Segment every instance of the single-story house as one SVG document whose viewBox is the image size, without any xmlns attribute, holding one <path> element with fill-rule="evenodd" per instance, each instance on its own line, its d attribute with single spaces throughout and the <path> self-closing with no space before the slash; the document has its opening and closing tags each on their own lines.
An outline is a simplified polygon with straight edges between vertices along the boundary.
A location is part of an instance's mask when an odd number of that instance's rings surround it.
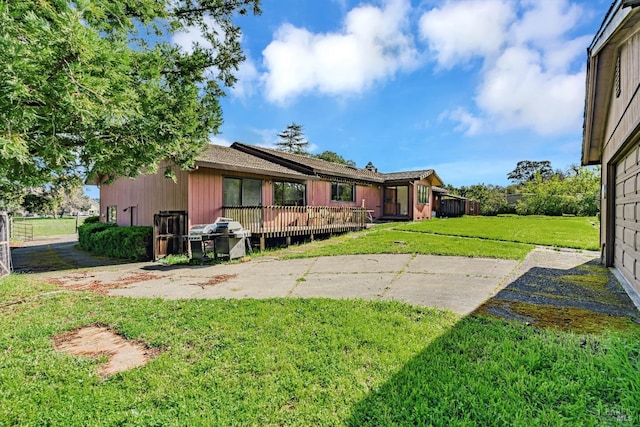
<svg viewBox="0 0 640 427">
<path fill-rule="evenodd" d="M 640 0 L 616 0 L 612 5 L 588 49 L 588 59 L 582 154 L 582 165 L 602 164 L 601 217 L 601 252 L 604 263 L 613 268 L 633 298 L 640 300 L 640 224 L 640 47 Z"/>
<path fill-rule="evenodd" d="M 104 177 L 96 182 L 100 185 L 100 213 L 103 221 L 125 225 L 152 225 L 156 227 L 156 257 L 166 250 L 171 252 L 171 245 L 180 245 L 181 238 L 192 225 L 212 223 L 218 217 L 230 217 L 237 220 L 264 244 L 264 238 L 305 235 L 309 236 L 361 229 L 371 220 L 420 220 L 432 218 L 434 202 L 433 187 L 443 183 L 434 170 L 426 170 L 392 173 L 380 173 L 370 164 L 364 169 L 300 155 L 235 142 L 231 147 L 211 145 L 198 157 L 193 170 L 174 170 L 177 180 L 166 179 L 162 172 L 130 179 L 123 178 L 106 185 Z"/>
</svg>

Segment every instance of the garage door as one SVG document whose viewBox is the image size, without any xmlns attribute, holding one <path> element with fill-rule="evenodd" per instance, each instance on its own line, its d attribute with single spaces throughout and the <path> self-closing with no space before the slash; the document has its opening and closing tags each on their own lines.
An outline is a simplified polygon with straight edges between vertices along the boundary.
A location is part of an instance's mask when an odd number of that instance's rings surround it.
<svg viewBox="0 0 640 427">
<path fill-rule="evenodd" d="M 635 147 L 626 157 L 617 164 L 616 169 L 615 206 L 615 249 L 614 264 L 635 289 L 640 289 L 640 168 L 639 148 Z"/>
</svg>

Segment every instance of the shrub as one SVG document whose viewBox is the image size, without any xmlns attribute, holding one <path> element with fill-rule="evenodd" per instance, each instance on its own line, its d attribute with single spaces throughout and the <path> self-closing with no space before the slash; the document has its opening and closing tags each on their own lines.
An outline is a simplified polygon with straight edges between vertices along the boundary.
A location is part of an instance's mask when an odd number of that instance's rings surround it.
<svg viewBox="0 0 640 427">
<path fill-rule="evenodd" d="M 85 224 L 98 223 L 100 220 L 100 216 L 96 215 L 94 216 L 90 216 L 85 219 L 83 223 Z"/>
<path fill-rule="evenodd" d="M 119 227 L 115 224 L 99 223 L 85 223 L 78 229 L 80 246 L 84 249 L 97 254 L 123 259 L 139 261 L 148 260 L 152 258 L 152 227 L 137 226 L 125 227 Z"/>
<path fill-rule="evenodd" d="M 100 242 L 96 235 L 110 228 L 118 227 L 116 224 L 106 223 L 96 222 L 98 223 L 86 223 L 86 222 L 78 228 L 78 235 L 79 245 L 84 249 L 88 251 L 95 252 Z"/>
</svg>

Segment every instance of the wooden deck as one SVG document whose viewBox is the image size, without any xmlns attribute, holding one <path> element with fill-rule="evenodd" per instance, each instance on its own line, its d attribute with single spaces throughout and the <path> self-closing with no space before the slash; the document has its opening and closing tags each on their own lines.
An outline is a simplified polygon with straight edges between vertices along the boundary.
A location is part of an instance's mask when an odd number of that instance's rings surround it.
<svg viewBox="0 0 640 427">
<path fill-rule="evenodd" d="M 237 207 L 223 207 L 223 216 L 240 222 L 245 229 L 249 229 L 253 236 L 260 237 L 262 247 L 264 238 L 273 238 L 299 236 L 310 236 L 345 232 L 361 230 L 365 228 L 369 214 L 365 208 L 355 207 L 307 206 L 241 206 Z"/>
</svg>

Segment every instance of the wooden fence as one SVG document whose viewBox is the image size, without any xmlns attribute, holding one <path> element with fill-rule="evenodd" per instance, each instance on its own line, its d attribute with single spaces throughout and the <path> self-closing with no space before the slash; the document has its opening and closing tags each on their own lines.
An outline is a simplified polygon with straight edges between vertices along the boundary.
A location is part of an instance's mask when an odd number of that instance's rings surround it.
<svg viewBox="0 0 640 427">
<path fill-rule="evenodd" d="M 465 215 L 480 215 L 480 206 L 479 202 L 461 198 L 452 198 L 448 197 L 446 198 L 442 198 L 440 202 L 440 210 L 437 214 L 442 217 L 459 217 Z"/>
<path fill-rule="evenodd" d="M 240 206 L 236 207 L 223 207 L 223 216 L 240 222 L 245 229 L 249 229 L 253 235 L 267 238 L 314 235 L 336 233 L 360 230 L 366 228 L 368 215 L 365 208 L 356 207 L 304 206 Z"/>
</svg>

